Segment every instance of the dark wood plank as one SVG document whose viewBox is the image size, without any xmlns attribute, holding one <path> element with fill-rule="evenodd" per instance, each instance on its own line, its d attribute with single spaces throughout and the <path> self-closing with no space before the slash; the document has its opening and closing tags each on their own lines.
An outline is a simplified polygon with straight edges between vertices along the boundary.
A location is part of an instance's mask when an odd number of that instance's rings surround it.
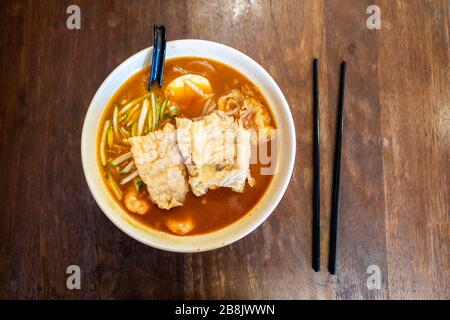
<svg viewBox="0 0 450 320">
<path fill-rule="evenodd" d="M 391 298 L 449 298 L 450 260 L 449 248 L 450 238 L 449 218 L 450 210 L 450 164 L 449 160 L 450 132 L 449 108 L 450 98 L 449 20 L 448 1 L 436 1 L 429 3 L 420 1 L 402 2 L 380 1 L 385 17 L 390 26 L 378 34 L 378 42 L 383 44 L 379 51 L 380 100 L 383 106 L 381 114 L 382 119 L 383 149 L 385 168 L 386 208 L 389 278 Z"/>
<path fill-rule="evenodd" d="M 450 298 L 449 279 L 450 146 L 449 7 L 446 1 L 376 0 L 382 11 L 382 30 L 368 30 L 366 9 L 373 1 L 350 0 L 322 1 L 153 1 L 78 1 L 82 15 L 82 30 L 72 31 L 66 28 L 66 8 L 72 1 L 21 1 L 5 0 L 0 3 L 0 92 L 4 101 L 0 110 L 0 174 L 3 178 L 0 189 L 0 298 L 307 298 L 318 299 Z M 80 146 L 82 123 L 89 103 L 101 82 L 121 61 L 150 44 L 154 23 L 167 24 L 169 39 L 200 38 L 225 43 L 253 57 L 275 78 L 290 104 L 297 130 L 297 163 L 292 180 L 284 198 L 269 220 L 247 237 L 228 247 L 200 254 L 176 254 L 153 249 L 136 242 L 114 227 L 98 208 L 88 190 L 81 167 Z M 341 239 L 338 277 L 327 275 L 332 162 L 335 128 L 339 62 L 344 59 L 349 63 L 342 176 Z M 322 273 L 315 273 L 311 267 L 312 167 L 312 135 L 311 64 L 314 57 L 321 58 L 322 184 Z M 82 270 L 82 291 L 66 289 L 66 266 L 78 264 Z M 381 268 L 383 280 L 381 290 L 368 290 L 366 268 L 373 263 Z"/>
<path fill-rule="evenodd" d="M 329 103 L 327 121 L 330 130 L 328 142 L 333 144 L 329 149 L 334 151 L 337 110 L 337 103 L 340 61 L 345 60 L 348 66 L 345 105 L 341 192 L 340 249 L 338 253 L 339 258 L 337 282 L 337 297 L 349 299 L 386 298 L 388 294 L 385 233 L 383 163 L 380 141 L 380 106 L 378 98 L 377 55 L 376 31 L 368 29 L 366 23 L 367 15 L 366 10 L 372 1 L 359 1 L 355 3 L 347 1 L 333 1 L 326 9 L 327 27 L 327 55 L 329 92 L 328 99 Z M 369 291 L 366 284 L 367 275 L 366 270 L 370 265 L 377 265 L 384 275 L 381 290 Z M 332 170 L 332 162 L 327 173 L 331 184 Z"/>
</svg>

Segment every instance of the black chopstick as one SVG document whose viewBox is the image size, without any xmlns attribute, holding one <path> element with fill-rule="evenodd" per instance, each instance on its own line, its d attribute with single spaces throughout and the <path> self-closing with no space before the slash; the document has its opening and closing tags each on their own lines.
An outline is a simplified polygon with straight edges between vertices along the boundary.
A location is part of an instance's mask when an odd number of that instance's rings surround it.
<svg viewBox="0 0 450 320">
<path fill-rule="evenodd" d="M 312 263 L 314 271 L 319 272 L 320 270 L 320 121 L 319 98 L 319 80 L 318 78 L 319 60 L 314 58 L 313 65 L 313 87 L 314 131 L 314 154 L 313 158 L 314 168 L 314 179 L 313 208 L 314 212 L 313 217 L 313 259 Z"/>
<path fill-rule="evenodd" d="M 165 26 L 161 25 L 154 25 L 154 40 L 152 60 L 149 83 L 148 84 L 148 90 L 150 90 L 154 82 L 158 82 L 159 86 L 162 87 L 162 78 L 163 74 L 165 57 L 166 45 L 165 30 Z"/>
<path fill-rule="evenodd" d="M 336 274 L 337 247 L 338 237 L 339 215 L 340 182 L 341 161 L 343 128 L 344 124 L 344 100 L 345 92 L 346 70 L 346 63 L 344 60 L 341 65 L 340 76 L 340 82 L 338 106 L 338 116 L 336 136 L 336 146 L 334 164 L 333 191 L 331 225 L 330 248 L 329 267 L 329 271 L 332 275 Z"/>
</svg>

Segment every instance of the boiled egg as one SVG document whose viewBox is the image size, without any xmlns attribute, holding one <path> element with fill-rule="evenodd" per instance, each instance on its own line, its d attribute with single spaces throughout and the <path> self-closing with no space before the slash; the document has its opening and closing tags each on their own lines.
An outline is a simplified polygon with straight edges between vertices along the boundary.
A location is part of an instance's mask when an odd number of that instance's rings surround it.
<svg viewBox="0 0 450 320">
<path fill-rule="evenodd" d="M 212 88 L 210 83 L 208 79 L 200 75 L 192 74 L 186 74 L 176 78 L 169 83 L 165 90 L 165 94 L 171 101 L 176 102 L 182 103 L 188 101 L 203 98 L 212 93 Z"/>
</svg>

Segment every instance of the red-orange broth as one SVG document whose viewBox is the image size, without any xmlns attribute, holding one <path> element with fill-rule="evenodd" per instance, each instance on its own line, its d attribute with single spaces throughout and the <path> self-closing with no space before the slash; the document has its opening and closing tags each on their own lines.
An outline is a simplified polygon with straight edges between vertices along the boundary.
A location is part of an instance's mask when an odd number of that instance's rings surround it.
<svg viewBox="0 0 450 320">
<path fill-rule="evenodd" d="M 98 161 L 102 176 L 107 187 L 116 201 L 130 216 L 148 227 L 168 233 L 172 233 L 166 226 L 168 220 L 182 220 L 188 218 L 193 222 L 194 228 L 190 235 L 195 235 L 207 233 L 223 228 L 237 221 L 252 209 L 259 201 L 267 189 L 272 179 L 271 175 L 261 175 L 260 168 L 263 166 L 259 163 L 250 165 L 251 174 L 257 184 L 253 187 L 246 185 L 243 193 L 237 193 L 228 188 L 220 188 L 208 191 L 204 196 L 197 197 L 189 191 L 183 205 L 169 210 L 161 209 L 151 202 L 144 185 L 139 194 L 139 198 L 146 199 L 151 208 L 145 215 L 139 215 L 128 211 L 124 204 L 115 197 L 105 178 L 108 171 L 116 181 L 120 180 L 120 174 L 110 169 L 110 164 L 104 166 Z M 157 95 L 162 96 L 167 85 L 175 78 L 180 76 L 177 67 L 184 69 L 190 73 L 202 75 L 209 80 L 216 96 L 219 97 L 234 88 L 240 89 L 244 86 L 249 86 L 271 116 L 272 126 L 277 127 L 266 101 L 257 87 L 241 73 L 231 67 L 216 61 L 202 58 L 189 57 L 166 59 L 163 79 L 165 84 L 160 89 L 155 85 Z M 106 107 L 102 120 L 102 124 L 113 116 L 114 108 L 116 104 L 121 107 L 128 102 L 146 93 L 149 76 L 150 67 L 146 67 L 129 78 L 114 94 Z M 201 116 L 203 105 L 193 101 L 184 101 L 179 106 L 181 112 L 180 116 L 191 118 Z M 131 188 L 135 188 L 132 182 L 119 187 L 125 193 Z M 103 125 L 99 125 L 98 146 L 102 133 Z M 204 65 L 205 60 L 209 65 Z M 268 147 L 270 151 L 270 141 Z"/>
</svg>

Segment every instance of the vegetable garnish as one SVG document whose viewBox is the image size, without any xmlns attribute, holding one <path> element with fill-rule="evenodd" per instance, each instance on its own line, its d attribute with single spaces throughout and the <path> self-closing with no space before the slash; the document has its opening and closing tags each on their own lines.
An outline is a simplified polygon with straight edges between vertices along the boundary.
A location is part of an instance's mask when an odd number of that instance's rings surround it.
<svg viewBox="0 0 450 320">
<path fill-rule="evenodd" d="M 144 184 L 143 180 L 139 178 L 134 180 L 133 181 L 134 185 L 136 189 L 137 193 L 139 193 L 141 188 Z"/>
<path fill-rule="evenodd" d="M 163 103 L 161 107 L 160 118 L 160 119 L 164 119 L 164 116 L 165 110 L 169 100 L 166 98 Z"/>
<path fill-rule="evenodd" d="M 180 112 L 178 106 L 174 104 L 171 104 L 170 108 L 169 109 L 169 115 L 170 117 L 174 117 L 178 115 Z"/>
<path fill-rule="evenodd" d="M 107 172 L 106 175 L 106 179 L 111 190 L 118 200 L 121 201 L 122 199 L 122 192 L 119 186 L 111 175 L 111 174 Z"/>
<path fill-rule="evenodd" d="M 107 143 L 108 147 L 112 147 L 114 141 L 113 140 L 113 132 L 111 126 L 109 126 L 107 130 Z"/>
<path fill-rule="evenodd" d="M 106 165 L 106 161 L 105 148 L 107 132 L 109 128 L 110 124 L 109 120 L 107 120 L 106 122 L 105 120 L 104 128 L 102 134 L 100 145 L 100 156 L 102 165 L 104 166 Z"/>
<path fill-rule="evenodd" d="M 153 92 L 151 92 L 151 98 L 152 116 L 152 131 L 154 131 L 156 129 L 157 123 L 156 124 L 157 118 L 157 109 L 156 100 L 155 96 Z"/>
</svg>

